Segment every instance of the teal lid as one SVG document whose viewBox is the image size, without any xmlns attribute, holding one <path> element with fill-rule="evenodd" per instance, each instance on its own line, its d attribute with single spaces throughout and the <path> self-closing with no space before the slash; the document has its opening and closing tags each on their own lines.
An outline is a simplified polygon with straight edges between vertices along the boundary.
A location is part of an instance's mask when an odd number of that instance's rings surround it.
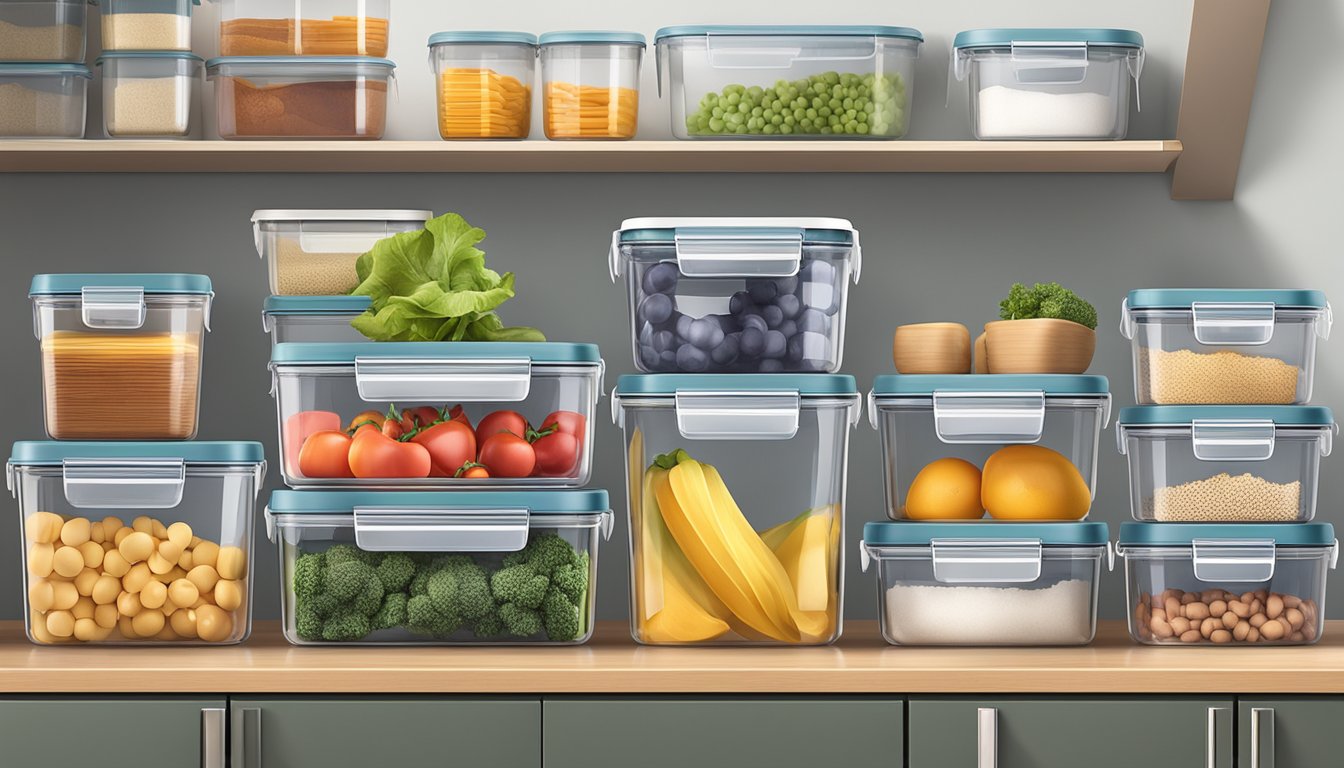
<svg viewBox="0 0 1344 768">
<path fill-rule="evenodd" d="M 416 508 L 439 509 L 524 508 L 535 514 L 603 513 L 610 510 L 609 496 L 606 490 L 398 492 L 362 491 L 280 490 L 272 493 L 268 507 L 269 514 L 352 514 L 355 508 L 395 507 L 399 509 Z"/>
<path fill-rule="evenodd" d="M 28 296 L 69 295 L 79 295 L 85 287 L 116 288 L 142 288 L 146 294 L 187 294 L 208 295 L 212 293 L 212 285 L 209 277 L 202 275 L 174 273 L 70 273 L 66 274 L 40 274 L 33 277 Z"/>
<path fill-rule="evenodd" d="M 255 464 L 265 460 L 262 443 L 247 441 L 202 441 L 104 442 L 82 441 L 21 441 L 14 444 L 10 460 L 13 465 L 60 465 L 65 459 L 180 459 L 189 464 Z"/>
<path fill-rule="evenodd" d="M 263 314 L 278 315 L 324 314 L 360 314 L 367 310 L 372 300 L 366 296 L 281 296 L 271 295 L 264 300 Z"/>
<path fill-rule="evenodd" d="M 1046 522 L 1038 523 L 991 521 L 974 521 L 945 523 L 904 522 L 871 522 L 864 524 L 863 541 L 868 546 L 926 546 L 935 539 L 988 540 L 1016 540 L 1025 539 L 1038 540 L 1045 546 L 1104 546 L 1108 541 L 1109 533 L 1108 526 L 1102 522 Z"/>
<path fill-rule="evenodd" d="M 1117 423 L 1120 427 L 1133 426 L 1174 426 L 1187 425 L 1196 420 L 1218 420 L 1229 421 L 1268 420 L 1279 426 L 1334 426 L 1333 412 L 1324 406 L 1245 405 L 1182 405 L 1177 406 L 1132 406 L 1121 409 Z"/>
<path fill-rule="evenodd" d="M 616 31 L 596 31 L 583 30 L 579 31 L 565 31 L 549 32 L 541 35 L 538 39 L 538 45 L 543 46 L 561 44 L 626 44 L 646 46 L 646 38 L 640 33 Z"/>
<path fill-rule="evenodd" d="M 174 51 L 105 51 L 95 60 L 95 64 L 101 66 L 105 59 L 152 59 L 183 60 L 201 62 L 205 60 L 201 57 L 188 52 Z"/>
<path fill-rule="evenodd" d="M 809 374 L 627 374 L 619 377 L 615 392 L 619 396 L 673 396 L 677 391 L 744 392 L 796 391 L 803 395 L 828 396 L 857 395 L 856 381 L 852 375 Z"/>
<path fill-rule="evenodd" d="M 971 392 L 990 392 L 1043 391 L 1046 395 L 1069 396 L 1107 395 L 1110 391 L 1107 377 L 1094 375 L 1016 374 L 964 374 L 958 375 L 890 374 L 877 377 L 872 388 L 874 397 L 907 396 L 929 396 L 936 391 Z"/>
<path fill-rule="evenodd" d="M 716 35 L 725 36 L 821 36 L 888 37 L 909 39 L 921 42 L 925 39 L 920 31 L 909 27 L 871 25 L 678 25 L 660 28 L 655 34 L 655 43 L 670 38 Z"/>
<path fill-rule="evenodd" d="M 559 342 L 356 342 L 352 343 L 280 343 L 273 347 L 271 364 L 331 364 L 354 363 L 356 358 L 431 359 L 435 360 L 456 359 L 528 358 L 534 363 L 567 364 L 601 364 L 599 349 L 595 344 Z"/>
<path fill-rule="evenodd" d="M 1248 303 L 1270 303 L 1277 307 L 1292 308 L 1326 309 L 1329 305 L 1323 292 L 1316 290 L 1254 289 L 1141 289 L 1131 291 L 1127 298 L 1127 306 L 1131 309 L 1187 309 L 1196 303 L 1218 303 L 1225 304 Z"/>
<path fill-rule="evenodd" d="M 395 68 L 396 64 L 389 59 L 363 56 L 292 56 L 252 56 L 218 57 L 206 61 L 205 65 L 207 69 L 213 69 L 223 65 L 272 65 L 276 64 L 293 67 L 301 70 L 303 66 L 320 67 L 328 65 L 351 65 L 379 67 L 389 69 Z"/>
<path fill-rule="evenodd" d="M 92 79 L 92 73 L 90 69 L 82 64 L 70 63 L 52 63 L 39 62 L 35 63 L 0 63 L 0 76 L 29 75 L 71 75 L 88 79 Z"/>
<path fill-rule="evenodd" d="M 754 235 L 795 234 L 801 233 L 803 243 L 832 244 L 854 244 L 855 234 L 852 223 L 846 219 L 823 217 L 641 217 L 623 220 L 618 235 L 621 243 L 673 243 L 678 235 L 693 232 L 699 236 L 741 237 Z"/>
<path fill-rule="evenodd" d="M 1165 523 L 1126 522 L 1120 526 L 1119 539 L 1120 546 L 1190 546 L 1193 540 L 1213 539 L 1228 540 L 1240 539 L 1273 540 L 1277 546 L 1333 546 L 1335 538 L 1333 527 L 1330 523 Z"/>
<path fill-rule="evenodd" d="M 521 44 L 534 46 L 538 44 L 538 40 L 536 36 L 530 33 L 510 31 L 445 31 L 432 34 L 428 40 L 428 46 L 432 47 L 436 45 L 453 43 L 506 44 Z"/>
<path fill-rule="evenodd" d="M 1099 28 L 994 28 L 969 30 L 958 33 L 954 38 L 953 49 L 968 49 L 1002 47 L 1016 43 L 1085 43 L 1090 46 L 1143 48 L 1144 42 L 1142 35 L 1134 30 Z"/>
</svg>

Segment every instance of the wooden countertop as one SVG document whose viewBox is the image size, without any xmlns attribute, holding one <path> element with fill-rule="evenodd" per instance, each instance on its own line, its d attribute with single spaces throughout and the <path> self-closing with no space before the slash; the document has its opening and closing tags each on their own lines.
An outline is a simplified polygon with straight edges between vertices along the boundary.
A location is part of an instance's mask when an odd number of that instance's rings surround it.
<svg viewBox="0 0 1344 768">
<path fill-rule="evenodd" d="M 593 694 L 708 693 L 891 694 L 918 693 L 1344 693 L 1344 621 L 1330 621 L 1321 643 L 1310 647 L 1149 648 L 1132 644 L 1122 622 L 1103 622 L 1092 647 L 1052 649 L 951 649 L 890 647 L 881 640 L 875 622 L 849 622 L 842 642 L 828 648 L 652 648 L 633 645 L 623 622 L 603 622 L 591 644 L 577 647 L 495 648 L 303 648 L 286 644 L 276 622 L 258 622 L 248 643 L 228 647 L 160 648 L 36 647 L 25 640 L 20 622 L 0 622 L 0 694 L 12 693 L 426 693 Z"/>
</svg>

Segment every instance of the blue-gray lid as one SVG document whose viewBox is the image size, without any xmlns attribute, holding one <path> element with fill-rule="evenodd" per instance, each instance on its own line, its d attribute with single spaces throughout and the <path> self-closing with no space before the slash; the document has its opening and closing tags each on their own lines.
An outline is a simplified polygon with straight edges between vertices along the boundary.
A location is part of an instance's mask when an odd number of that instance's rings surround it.
<svg viewBox="0 0 1344 768">
<path fill-rule="evenodd" d="M 803 395 L 826 396 L 841 396 L 858 394 L 854 377 L 849 375 L 808 373 L 804 374 L 627 374 L 619 377 L 615 391 L 618 396 L 672 396 L 678 391 L 744 391 L 749 392 L 796 391 Z"/>
<path fill-rule="evenodd" d="M 1145 41 L 1140 33 L 1132 30 L 1108 28 L 991 28 L 961 31 L 954 38 L 953 49 L 966 49 L 1004 47 L 1016 42 L 1047 43 L 1085 43 L 1091 46 L 1142 48 Z"/>
<path fill-rule="evenodd" d="M 362 314 L 371 305 L 371 299 L 366 296 L 283 296 L 271 295 L 264 300 L 264 314 L 281 315 L 322 314 Z"/>
<path fill-rule="evenodd" d="M 270 514 L 352 514 L 355 508 L 375 508 L 380 507 L 443 509 L 524 508 L 535 514 L 575 514 L 608 512 L 610 508 L 608 493 L 604 490 L 398 492 L 368 491 L 280 490 L 272 493 L 268 507 Z"/>
<path fill-rule="evenodd" d="M 92 79 L 92 71 L 84 64 L 70 63 L 36 62 L 29 63 L 23 62 L 11 63 L 0 63 L 0 76 L 29 75 L 71 75 L 88 79 Z"/>
<path fill-rule="evenodd" d="M 17 465 L 60 465 L 65 459 L 181 459 L 189 464 L 253 464 L 262 462 L 265 458 L 262 443 L 250 441 L 159 441 L 115 442 L 75 441 L 20 441 L 13 445 L 10 463 Z"/>
<path fill-rule="evenodd" d="M 1324 309 L 1328 307 L 1328 302 L 1323 292 L 1316 290 L 1294 289 L 1141 289 L 1130 291 L 1127 298 L 1127 306 L 1131 309 L 1174 309 L 1189 308 L 1195 303 L 1272 303 L 1278 307 L 1291 308 Z"/>
<path fill-rule="evenodd" d="M 674 243 L 677 235 L 693 229 L 697 235 L 717 235 L 727 237 L 737 237 L 801 232 L 803 243 L 832 244 L 853 244 L 854 230 L 852 223 L 846 219 L 826 217 L 639 217 L 624 220 L 618 233 L 619 241 L 623 243 Z"/>
<path fill-rule="evenodd" d="M 1108 542 L 1109 528 L 1104 522 L 1013 522 L 991 521 L 941 522 L 884 522 L 866 522 L 863 531 L 863 543 L 872 546 L 926 546 L 934 539 L 1009 540 L 1020 539 L 1040 540 L 1043 546 L 1102 546 Z"/>
<path fill-rule="evenodd" d="M 1163 523 L 1125 522 L 1120 526 L 1119 543 L 1123 546 L 1189 546 L 1194 539 L 1256 539 L 1261 540 L 1272 539 L 1279 546 L 1332 546 L 1335 536 L 1332 524 L 1319 522 L 1301 523 Z"/>
<path fill-rule="evenodd" d="M 427 45 L 431 47 L 441 44 L 471 43 L 488 44 L 519 44 L 536 46 L 538 42 L 537 37 L 530 33 L 513 31 L 467 30 L 460 31 L 444 31 L 435 33 L 429 37 Z"/>
<path fill-rule="evenodd" d="M 601 364 L 599 349 L 595 344 L 560 342 L 356 342 L 352 343 L 280 343 L 273 347 L 271 364 L 333 364 L 352 363 L 358 358 L 435 359 L 458 359 L 529 358 L 533 363 L 568 364 Z"/>
<path fill-rule="evenodd" d="M 313 66 L 336 65 L 354 65 L 379 67 L 393 70 L 396 66 L 395 62 L 385 58 L 362 56 L 312 56 L 291 55 L 287 56 L 248 56 L 218 57 L 210 59 L 205 63 L 206 69 L 214 69 L 221 65 L 259 65 L 280 64 L 300 68 L 304 65 Z"/>
<path fill-rule="evenodd" d="M 95 60 L 95 64 L 101 66 L 105 59 L 152 59 L 181 60 L 203 62 L 203 58 L 189 52 L 179 51 L 105 51 Z"/>
<path fill-rule="evenodd" d="M 173 273 L 69 273 L 65 274 L 35 274 L 30 286 L 29 296 L 68 295 L 79 295 L 85 287 L 126 288 L 142 288 L 146 294 L 190 294 L 207 295 L 213 292 L 210 277 L 204 275 Z"/>
<path fill-rule="evenodd" d="M 1181 405 L 1177 406 L 1132 406 L 1121 409 L 1117 423 L 1121 426 L 1174 426 L 1187 425 L 1196 420 L 1222 420 L 1226 421 L 1269 420 L 1280 426 L 1331 426 L 1335 423 L 1332 412 L 1328 407 L 1316 406 L 1253 405 Z"/>
<path fill-rule="evenodd" d="M 668 38 L 705 36 L 709 35 L 732 36 L 828 36 L 882 37 L 903 38 L 921 42 L 925 39 L 919 30 L 907 27 L 876 25 L 676 25 L 660 28 L 655 34 L 655 43 Z"/>
<path fill-rule="evenodd" d="M 934 391 L 988 392 L 1043 391 L 1046 395 L 1069 396 L 1083 396 L 1104 395 L 1110 393 L 1107 377 L 1095 375 L 1017 374 L 970 374 L 948 375 L 922 374 L 888 374 L 875 378 L 873 393 L 875 397 L 904 396 L 930 396 Z"/>
<path fill-rule="evenodd" d="M 633 32 L 588 30 L 579 30 L 575 31 L 559 31 L 544 33 L 537 40 L 539 46 L 563 44 L 626 44 L 646 47 L 646 37 L 642 34 Z"/>
</svg>

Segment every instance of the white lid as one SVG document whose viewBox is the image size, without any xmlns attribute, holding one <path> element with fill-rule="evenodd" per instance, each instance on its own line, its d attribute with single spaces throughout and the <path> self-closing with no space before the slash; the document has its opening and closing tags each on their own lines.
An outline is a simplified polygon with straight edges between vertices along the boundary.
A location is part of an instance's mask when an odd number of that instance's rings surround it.
<svg viewBox="0 0 1344 768">
<path fill-rule="evenodd" d="M 620 231 L 639 229 L 673 229 L 679 227 L 791 227 L 804 229 L 853 231 L 853 223 L 845 219 L 822 217 L 640 217 L 623 220 Z"/>
<path fill-rule="evenodd" d="M 255 211 L 251 222 L 285 221 L 427 221 L 433 217 L 433 212 L 426 210 L 394 209 L 265 209 Z"/>
</svg>

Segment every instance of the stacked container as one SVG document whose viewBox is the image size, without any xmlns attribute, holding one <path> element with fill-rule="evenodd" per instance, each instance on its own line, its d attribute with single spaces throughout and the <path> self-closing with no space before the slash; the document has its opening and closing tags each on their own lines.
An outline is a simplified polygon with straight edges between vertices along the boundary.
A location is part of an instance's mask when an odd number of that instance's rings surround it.
<svg viewBox="0 0 1344 768">
<path fill-rule="evenodd" d="M 1129 460 L 1132 523 L 1122 525 L 1118 552 L 1125 558 L 1131 635 L 1140 643 L 1164 645 L 1247 644 L 1291 645 L 1316 643 L 1323 628 L 1326 571 L 1334 566 L 1338 550 L 1330 524 L 1314 523 L 1320 458 L 1329 455 L 1338 427 L 1329 408 L 1307 405 L 1311 397 L 1317 339 L 1328 338 L 1332 317 L 1329 304 L 1318 291 L 1161 289 L 1131 291 L 1123 307 L 1122 333 L 1133 342 L 1137 407 L 1122 409 L 1118 423 L 1118 448 Z"/>
<path fill-rule="evenodd" d="M 85 64 L 85 28 L 88 3 L 84 0 L 7 0 L 0 3 L 0 139 L 44 138 L 82 138 L 84 134 L 88 83 L 93 76 Z"/>
</svg>

